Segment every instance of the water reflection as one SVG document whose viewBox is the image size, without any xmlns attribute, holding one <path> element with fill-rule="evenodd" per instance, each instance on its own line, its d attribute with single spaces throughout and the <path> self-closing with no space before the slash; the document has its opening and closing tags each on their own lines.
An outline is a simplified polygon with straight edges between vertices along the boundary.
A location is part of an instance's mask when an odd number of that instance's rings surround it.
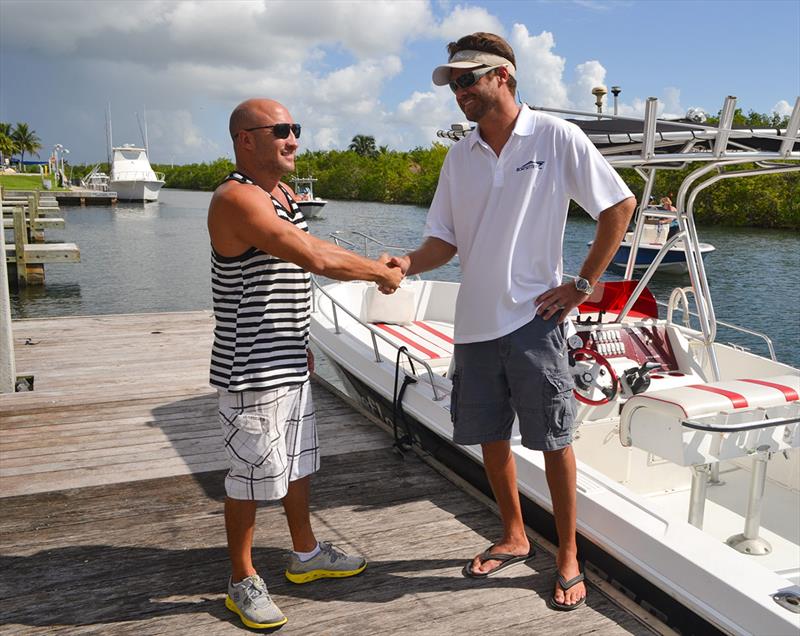
<svg viewBox="0 0 800 636">
<path fill-rule="evenodd" d="M 160 204 L 157 200 L 156 202 L 140 203 L 124 202 L 118 203 L 114 209 L 114 217 L 118 219 L 123 219 L 127 218 L 134 219 L 145 219 L 159 217 Z"/>
</svg>

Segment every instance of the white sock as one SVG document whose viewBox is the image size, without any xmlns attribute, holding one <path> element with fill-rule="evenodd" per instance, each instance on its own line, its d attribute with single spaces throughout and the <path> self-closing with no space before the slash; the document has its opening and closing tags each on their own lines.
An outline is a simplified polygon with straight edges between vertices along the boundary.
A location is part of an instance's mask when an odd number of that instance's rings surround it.
<svg viewBox="0 0 800 636">
<path fill-rule="evenodd" d="M 317 555 L 321 550 L 318 542 L 313 550 L 309 552 L 300 552 L 296 551 L 294 552 L 301 562 L 305 562 Z"/>
</svg>

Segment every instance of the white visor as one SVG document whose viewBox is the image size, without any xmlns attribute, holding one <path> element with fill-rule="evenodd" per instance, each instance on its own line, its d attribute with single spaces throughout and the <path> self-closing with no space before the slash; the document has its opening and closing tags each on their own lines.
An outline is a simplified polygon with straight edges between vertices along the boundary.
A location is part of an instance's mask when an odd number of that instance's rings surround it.
<svg viewBox="0 0 800 636">
<path fill-rule="evenodd" d="M 432 75 L 432 80 L 435 85 L 442 86 L 449 84 L 450 80 L 450 72 L 452 68 L 467 69 L 489 66 L 505 66 L 513 78 L 515 75 L 515 69 L 513 64 L 507 59 L 498 55 L 489 53 L 471 50 L 462 50 L 453 54 L 447 64 L 441 65 L 435 68 Z"/>
</svg>

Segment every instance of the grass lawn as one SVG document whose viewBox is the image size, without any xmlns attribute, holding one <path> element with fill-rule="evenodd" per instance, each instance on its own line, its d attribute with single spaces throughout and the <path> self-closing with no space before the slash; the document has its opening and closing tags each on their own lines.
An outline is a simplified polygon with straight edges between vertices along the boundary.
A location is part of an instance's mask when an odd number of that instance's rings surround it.
<svg viewBox="0 0 800 636">
<path fill-rule="evenodd" d="M 0 175 L 0 186 L 5 190 L 43 190 L 42 177 L 37 174 L 7 174 L 5 175 Z M 50 188 L 53 190 L 60 190 L 63 188 Z"/>
</svg>

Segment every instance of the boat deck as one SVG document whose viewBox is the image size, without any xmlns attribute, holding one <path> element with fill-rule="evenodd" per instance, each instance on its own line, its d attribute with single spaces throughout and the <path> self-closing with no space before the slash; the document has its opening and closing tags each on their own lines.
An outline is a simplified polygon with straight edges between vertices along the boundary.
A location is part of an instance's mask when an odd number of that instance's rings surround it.
<svg viewBox="0 0 800 636">
<path fill-rule="evenodd" d="M 35 392 L 0 397 L 0 564 L 2 568 L 0 633 L 207 634 L 241 633 L 240 623 L 223 605 L 228 569 L 222 513 L 224 461 L 217 437 L 215 398 L 206 383 L 212 319 L 208 312 L 18 320 L 14 325 L 18 373 L 35 374 Z M 573 613 L 556 613 L 545 608 L 556 566 L 546 543 L 532 562 L 481 582 L 461 577 L 464 560 L 486 547 L 499 529 L 499 521 L 486 501 L 446 478 L 447 473 L 410 452 L 402 460 L 391 448 L 392 438 L 318 381 L 313 386 L 324 459 L 312 489 L 312 518 L 319 537 L 367 556 L 371 566 L 359 577 L 294 586 L 280 575 L 289 540 L 281 507 L 271 504 L 259 509 L 254 556 L 273 596 L 290 619 L 281 634 L 511 633 L 640 634 L 668 631 L 601 580 L 590 585 L 588 605 Z"/>
</svg>

